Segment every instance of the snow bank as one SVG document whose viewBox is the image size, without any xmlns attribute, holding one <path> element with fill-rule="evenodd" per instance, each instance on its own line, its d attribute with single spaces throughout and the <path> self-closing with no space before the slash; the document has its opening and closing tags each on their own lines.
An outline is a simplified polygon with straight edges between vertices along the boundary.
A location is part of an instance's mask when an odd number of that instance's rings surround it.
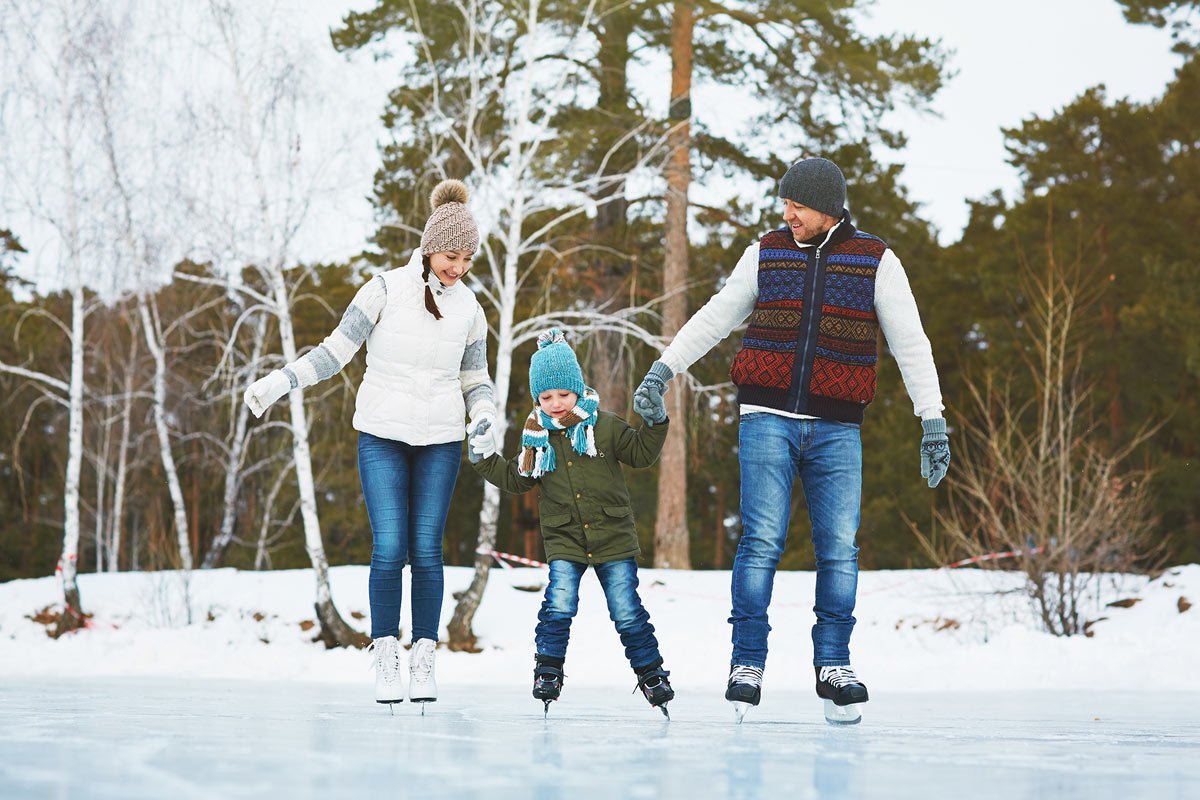
<svg viewBox="0 0 1200 800">
<path fill-rule="evenodd" d="M 1024 596 L 1022 575 L 978 570 L 867 571 L 861 575 L 853 656 L 857 669 L 874 691 L 1014 689 L 1139 689 L 1151 676 L 1159 689 L 1200 689 L 1200 607 L 1182 610 L 1200 601 L 1200 565 L 1172 567 L 1154 581 L 1135 575 L 1106 576 L 1084 612 L 1094 623 L 1091 637 L 1057 638 L 1041 632 Z M 0 677 L 162 676 L 253 679 L 271 678 L 369 684 L 368 655 L 354 650 L 328 651 L 311 641 L 314 586 L 311 571 L 242 572 L 227 569 L 195 572 L 186 583 L 178 572 L 80 575 L 82 597 L 93 626 L 56 642 L 34 617 L 60 599 L 54 577 L 0 583 Z M 642 594 L 676 685 L 723 685 L 729 657 L 729 572 L 641 571 Z M 438 677 L 445 684 L 524 686 L 531 670 L 535 619 L 546 574 L 542 569 L 494 570 L 475 627 L 484 650 L 478 654 L 439 652 Z M 813 572 L 780 572 L 775 583 L 767 686 L 806 689 L 810 684 Z M 584 580 L 567 663 L 568 680 L 574 685 L 634 687 L 596 580 Z M 361 630 L 368 631 L 367 567 L 331 569 L 333 596 L 344 617 Z M 453 612 L 452 593 L 466 588 L 471 574 L 468 568 L 447 568 L 443 625 Z M 402 621 L 408 629 L 408 597 Z"/>
</svg>

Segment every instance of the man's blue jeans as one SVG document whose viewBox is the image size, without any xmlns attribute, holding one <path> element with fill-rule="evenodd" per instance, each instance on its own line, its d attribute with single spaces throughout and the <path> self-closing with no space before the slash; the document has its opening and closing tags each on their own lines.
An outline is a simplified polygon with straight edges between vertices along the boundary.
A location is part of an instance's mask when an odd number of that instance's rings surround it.
<svg viewBox="0 0 1200 800">
<path fill-rule="evenodd" d="M 373 543 L 369 583 L 372 638 L 398 635 L 401 606 L 403 567 L 410 563 L 412 583 L 412 640 L 425 638 L 437 641 L 444 587 L 443 564 L 443 532 L 461 460 L 462 442 L 415 446 L 360 431 L 358 449 L 359 473 L 372 531 Z"/>
<path fill-rule="evenodd" d="M 826 420 L 800 420 L 769 413 L 750 413 L 740 417 L 739 458 L 741 473 L 741 512 L 743 531 L 734 562 L 732 580 L 732 664 L 765 667 L 769 626 L 768 615 L 776 569 L 787 540 L 793 484 L 798 473 L 809 510 L 816 564 L 815 623 L 812 632 L 815 666 L 850 664 L 849 643 L 855 620 L 853 616 L 858 576 L 856 534 L 860 520 L 861 484 L 861 443 L 859 425 Z"/>
<path fill-rule="evenodd" d="M 625 648 L 625 654 L 635 671 L 662 661 L 653 627 L 637 593 L 638 581 L 636 560 L 630 558 L 593 565 L 604 592 L 611 618 Z M 539 621 L 535 631 L 536 652 L 540 655 L 565 659 L 569 637 L 570 625 L 578 610 L 579 584 L 589 565 L 562 559 L 553 559 L 549 565 L 549 580 L 538 617 Z"/>
</svg>

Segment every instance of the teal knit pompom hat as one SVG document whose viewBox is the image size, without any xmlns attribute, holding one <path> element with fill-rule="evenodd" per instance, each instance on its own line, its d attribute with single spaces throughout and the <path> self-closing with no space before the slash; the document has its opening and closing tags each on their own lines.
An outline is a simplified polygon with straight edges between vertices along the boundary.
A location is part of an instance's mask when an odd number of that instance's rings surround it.
<svg viewBox="0 0 1200 800">
<path fill-rule="evenodd" d="M 531 358 L 529 374 L 531 396 L 535 403 L 542 392 L 555 389 L 567 390 L 575 393 L 582 398 L 585 392 L 585 386 L 580 365 L 574 352 L 566 340 L 565 334 L 557 328 L 552 328 L 540 334 L 537 341 L 538 348 Z"/>
</svg>

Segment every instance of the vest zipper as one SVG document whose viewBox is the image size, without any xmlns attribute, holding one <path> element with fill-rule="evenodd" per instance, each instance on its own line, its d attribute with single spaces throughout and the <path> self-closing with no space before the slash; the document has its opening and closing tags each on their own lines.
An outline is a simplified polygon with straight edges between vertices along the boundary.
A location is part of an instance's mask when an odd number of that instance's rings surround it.
<svg viewBox="0 0 1200 800">
<path fill-rule="evenodd" d="M 811 279 L 809 286 L 812 295 L 805 300 L 805 304 L 809 311 L 805 332 L 804 345 L 802 351 L 799 377 L 801 384 L 798 388 L 797 397 L 793 413 L 801 413 L 801 406 L 805 404 L 807 393 L 807 386 L 812 381 L 808 365 L 809 349 L 811 344 L 813 324 L 815 320 L 819 323 L 819 310 L 813 308 L 816 300 L 821 254 L 821 248 L 818 244 L 815 249 Z"/>
</svg>

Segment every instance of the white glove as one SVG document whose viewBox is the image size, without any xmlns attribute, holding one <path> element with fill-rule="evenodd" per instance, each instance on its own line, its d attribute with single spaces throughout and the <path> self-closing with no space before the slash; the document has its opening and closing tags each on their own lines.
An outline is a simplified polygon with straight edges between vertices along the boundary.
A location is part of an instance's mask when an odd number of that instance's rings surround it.
<svg viewBox="0 0 1200 800">
<path fill-rule="evenodd" d="M 243 397 L 244 401 L 256 418 L 260 418 L 270 406 L 290 391 L 291 385 L 289 378 L 282 370 L 274 370 L 266 376 L 254 382 L 246 389 Z"/>
<path fill-rule="evenodd" d="M 468 458 L 472 464 L 476 463 L 495 454 L 500 449 L 496 438 L 496 429 L 493 424 L 494 416 L 489 412 L 483 412 L 469 423 L 467 430 L 468 434 Z"/>
</svg>

